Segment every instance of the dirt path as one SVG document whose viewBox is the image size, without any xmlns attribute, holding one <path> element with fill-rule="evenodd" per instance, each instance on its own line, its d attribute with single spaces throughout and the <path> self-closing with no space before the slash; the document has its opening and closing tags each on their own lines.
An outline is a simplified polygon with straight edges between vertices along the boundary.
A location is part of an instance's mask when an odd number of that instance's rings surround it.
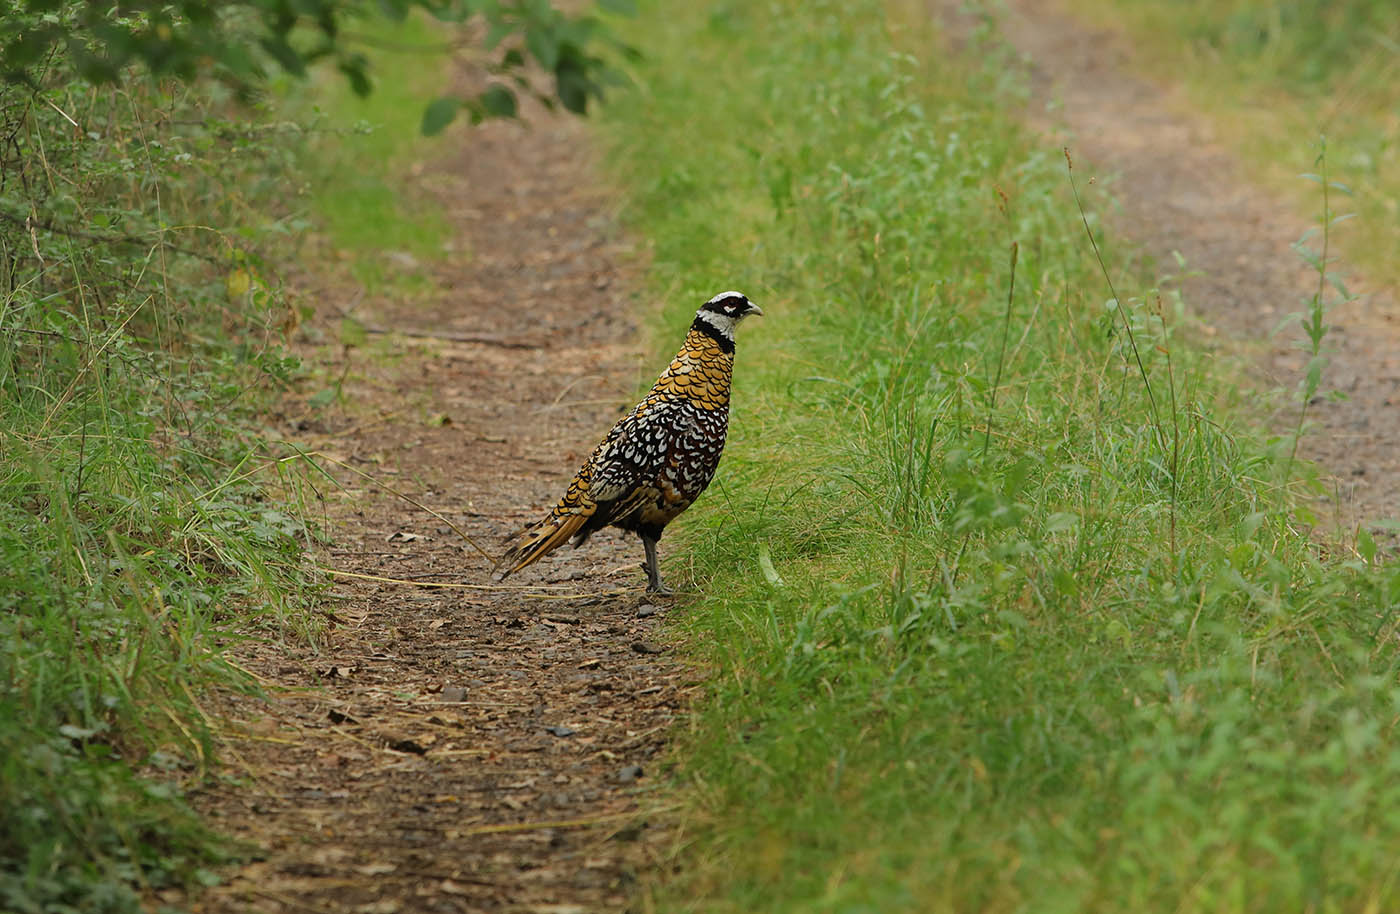
<svg viewBox="0 0 1400 914">
<path fill-rule="evenodd" d="M 655 832 L 640 813 L 664 734 L 690 688 L 656 629 L 669 607 L 642 598 L 639 544 L 605 532 L 580 551 L 564 550 L 497 589 L 412 587 L 375 578 L 486 583 L 488 565 L 444 524 L 392 493 L 391 488 L 431 508 L 491 548 L 546 506 L 634 393 L 641 367 L 634 351 L 624 252 L 588 170 L 581 128 L 565 120 L 541 119 L 532 129 L 495 123 L 458 142 L 459 153 L 425 169 L 418 179 L 443 202 L 457 227 L 463 263 L 432 268 L 436 290 L 429 305 L 361 304 L 354 314 L 372 326 L 437 336 L 377 335 L 389 351 L 373 357 L 352 352 L 346 386 L 347 411 L 285 416 L 287 434 L 370 476 L 332 466 L 345 491 L 325 493 L 334 568 L 366 577 L 341 577 L 335 589 L 334 623 L 321 649 L 249 645 L 235 654 L 273 690 L 275 701 L 240 700 L 224 710 L 242 724 L 227 746 L 236 779 L 197 798 L 216 826 L 265 847 L 267 852 L 192 906 L 208 912 L 589 912 L 621 909 Z M 334 300 L 321 320 L 335 338 Z"/>
<path fill-rule="evenodd" d="M 1240 163 L 1215 139 L 1206 119 L 1192 114 L 1182 90 L 1156 84 L 1132 72 L 1130 44 L 1121 36 L 1087 26 L 1045 0 L 1007 0 L 999 20 L 1001 36 L 1029 62 L 1034 95 L 1027 118 L 1055 144 L 1070 146 L 1082 170 L 1108 176 L 1122 211 L 1109 215 L 1110 224 L 1174 273 L 1173 250 L 1182 253 L 1189 269 L 1205 274 L 1185 282 L 1186 300 L 1204 322 L 1255 353 L 1264 386 L 1294 389 L 1308 358 L 1292 344 L 1302 334 L 1296 326 L 1271 341 L 1268 336 L 1286 315 L 1300 310 L 1317 281 L 1290 246 L 1309 226 L 1287 206 L 1256 186 Z M 1336 475 L 1338 521 L 1347 528 L 1358 520 L 1400 516 L 1400 310 L 1391 296 L 1373 293 L 1331 313 L 1333 358 L 1322 387 L 1346 393 L 1346 401 L 1318 400 L 1309 410 L 1318 427 L 1300 450 Z M 934 12 L 963 34 L 968 23 L 954 0 L 932 0 Z M 1275 418 L 1277 428 L 1291 428 L 1295 411 Z"/>
</svg>

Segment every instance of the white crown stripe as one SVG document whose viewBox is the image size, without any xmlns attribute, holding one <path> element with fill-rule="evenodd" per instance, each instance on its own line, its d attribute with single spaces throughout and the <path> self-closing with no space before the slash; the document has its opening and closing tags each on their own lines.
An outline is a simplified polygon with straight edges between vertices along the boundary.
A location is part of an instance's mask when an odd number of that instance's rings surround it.
<svg viewBox="0 0 1400 914">
<path fill-rule="evenodd" d="M 734 297 L 747 299 L 747 297 L 741 292 L 731 290 L 720 293 L 706 302 L 706 305 L 714 304 L 727 298 Z"/>
</svg>

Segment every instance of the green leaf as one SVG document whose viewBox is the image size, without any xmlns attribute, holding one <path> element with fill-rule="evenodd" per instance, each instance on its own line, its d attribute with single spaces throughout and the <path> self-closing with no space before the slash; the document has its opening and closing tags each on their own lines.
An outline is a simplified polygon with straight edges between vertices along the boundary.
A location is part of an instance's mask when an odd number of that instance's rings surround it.
<svg viewBox="0 0 1400 914">
<path fill-rule="evenodd" d="M 590 86 L 586 76 L 574 67 L 561 67 L 556 73 L 556 90 L 560 101 L 567 110 L 576 114 L 586 114 Z"/>
<path fill-rule="evenodd" d="M 1315 356 L 1309 360 L 1305 371 L 1304 386 L 1304 399 L 1311 399 L 1320 388 L 1322 371 L 1329 360 L 1323 356 Z"/>
<path fill-rule="evenodd" d="M 768 543 L 766 541 L 760 543 L 758 547 L 758 565 L 763 576 L 770 585 L 777 587 L 782 587 L 786 584 L 774 567 Z"/>
<path fill-rule="evenodd" d="M 459 99 L 449 96 L 443 96 L 434 100 L 425 108 L 421 124 L 421 133 L 426 136 L 436 135 L 448 126 L 455 118 L 461 103 Z"/>
<path fill-rule="evenodd" d="M 269 36 L 263 38 L 260 42 L 265 50 L 288 72 L 297 76 L 303 76 L 305 72 L 305 64 L 301 55 L 281 36 Z"/>
<path fill-rule="evenodd" d="M 517 111 L 517 102 L 514 93 L 506 87 L 501 85 L 493 85 L 480 95 L 479 100 L 484 111 L 488 116 L 508 118 L 515 118 Z"/>
<path fill-rule="evenodd" d="M 559 64 L 559 47 L 555 36 L 552 31 L 537 27 L 529 30 L 526 34 L 526 46 L 530 53 L 545 70 L 554 70 Z"/>
<path fill-rule="evenodd" d="M 1377 547 L 1373 537 L 1365 527 L 1359 527 L 1357 535 L 1357 551 L 1368 564 L 1373 563 L 1377 551 Z"/>
<path fill-rule="evenodd" d="M 367 97 L 373 90 L 366 71 L 367 62 L 361 57 L 343 60 L 338 63 L 338 68 L 346 77 L 355 95 L 362 98 Z"/>
<path fill-rule="evenodd" d="M 508 22 L 501 19 L 496 19 L 491 21 L 488 31 L 483 43 L 486 50 L 494 50 L 506 36 L 515 31 L 515 26 Z"/>
</svg>

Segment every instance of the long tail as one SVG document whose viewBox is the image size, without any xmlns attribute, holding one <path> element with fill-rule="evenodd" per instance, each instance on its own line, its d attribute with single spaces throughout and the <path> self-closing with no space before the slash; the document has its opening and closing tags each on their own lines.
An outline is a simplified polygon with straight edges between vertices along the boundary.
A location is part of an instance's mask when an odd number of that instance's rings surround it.
<svg viewBox="0 0 1400 914">
<path fill-rule="evenodd" d="M 496 579 L 500 580 L 534 563 L 578 534 L 596 510 L 596 503 L 572 486 L 569 493 L 555 506 L 547 517 L 529 526 L 514 538 L 496 565 Z"/>
</svg>

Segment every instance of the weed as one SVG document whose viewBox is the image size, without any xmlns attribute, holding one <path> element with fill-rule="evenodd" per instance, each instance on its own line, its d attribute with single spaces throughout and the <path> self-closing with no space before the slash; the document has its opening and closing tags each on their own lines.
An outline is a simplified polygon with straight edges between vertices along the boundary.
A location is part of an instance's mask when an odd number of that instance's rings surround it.
<svg viewBox="0 0 1400 914">
<path fill-rule="evenodd" d="M 260 250 L 296 227 L 256 195 L 288 159 L 283 134 L 252 135 L 219 116 L 219 105 L 174 87 L 135 81 L 114 89 L 89 86 L 55 58 L 35 91 L 13 84 L 0 90 L 0 121 L 6 141 L 0 165 L 0 213 L 20 216 L 0 219 L 0 909 L 138 911 L 138 891 L 210 880 L 207 868 L 230 850 L 181 804 L 179 784 L 203 778 L 213 761 L 211 727 L 201 704 L 210 687 L 245 689 L 250 685 L 222 656 L 237 630 L 311 631 L 305 611 L 317 588 L 300 563 L 313 534 L 302 520 L 305 495 L 278 448 L 253 433 L 252 410 L 298 371 L 279 343 L 292 315 Z M 259 231 L 230 228 L 254 210 L 266 215 Z"/>
<path fill-rule="evenodd" d="M 1384 909 L 1395 905 L 1400 818 L 1389 798 L 1400 764 L 1388 747 L 1397 689 L 1395 653 L 1381 640 L 1400 600 L 1400 573 L 1318 548 L 1292 529 L 1275 488 L 1277 462 L 1262 438 L 1223 405 L 1231 399 L 1208 359 L 1175 343 L 1160 300 L 1118 294 L 1103 308 L 1099 193 L 1070 194 L 1061 165 L 1006 118 L 1020 92 L 1002 60 L 919 59 L 934 42 L 911 4 L 778 2 L 694 8 L 648 6 L 630 38 L 655 60 L 636 72 L 646 91 L 607 111 L 604 131 L 617 172 L 631 189 L 630 219 L 653 242 L 652 281 L 679 314 L 717 284 L 748 288 L 770 319 L 739 342 L 730 444 L 719 473 L 723 493 L 690 511 L 681 530 L 700 593 L 685 621 L 698 660 L 712 669 L 706 698 L 672 758 L 688 804 L 677 871 L 654 894 L 669 910 L 1100 911 Z M 1006 221 L 1018 243 L 1017 296 L 1007 288 Z M 989 187 L 1006 188 L 1011 216 L 987 203 Z M 1140 275 L 1114 284 L 1150 288 Z"/>
<path fill-rule="evenodd" d="M 1295 251 L 1317 273 L 1317 286 L 1308 300 L 1307 312 L 1289 317 L 1299 320 L 1306 336 L 1304 347 L 1309 357 L 1298 391 L 1298 416 L 1292 436 L 1289 455 L 1284 472 L 1284 485 L 1288 483 L 1303 433 L 1307 410 L 1321 390 L 1322 376 L 1328 360 L 1323 351 L 1324 342 L 1330 328 L 1325 322 L 1330 308 L 1354 299 L 1338 276 L 1328 269 L 1334 258 L 1331 251 L 1333 227 L 1354 214 L 1336 215 L 1332 208 L 1332 192 L 1349 193 L 1347 187 L 1329 178 L 1326 137 L 1319 139 L 1319 151 L 1314 163 L 1319 172 L 1303 176 L 1320 185 L 1322 208 L 1316 229 L 1311 229 L 1293 245 Z M 1312 251 L 1306 244 L 1315 232 L 1321 235 L 1321 251 Z M 1328 285 L 1333 286 L 1341 297 L 1337 302 L 1327 302 L 1326 297 Z"/>
</svg>

